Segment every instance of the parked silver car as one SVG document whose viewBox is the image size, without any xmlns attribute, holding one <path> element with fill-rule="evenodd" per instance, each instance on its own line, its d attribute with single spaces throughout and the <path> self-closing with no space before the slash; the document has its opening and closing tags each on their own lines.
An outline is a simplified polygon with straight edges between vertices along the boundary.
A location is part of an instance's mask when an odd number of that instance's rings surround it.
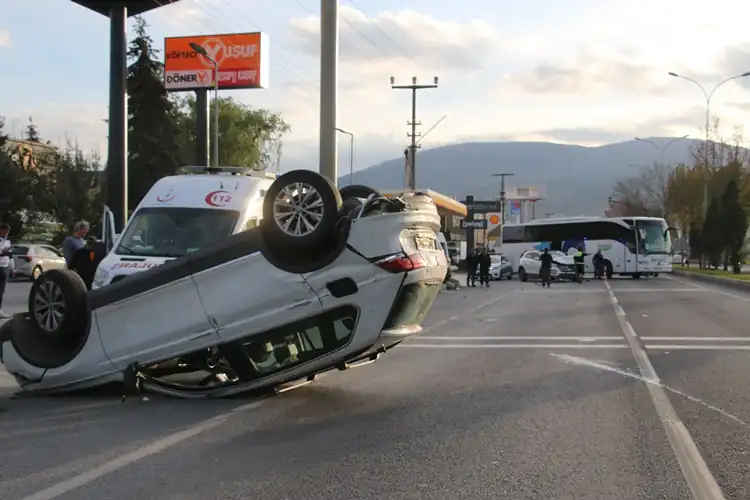
<svg viewBox="0 0 750 500">
<path fill-rule="evenodd" d="M 43 244 L 27 243 L 20 243 L 11 247 L 11 252 L 17 277 L 23 277 L 35 280 L 44 272 L 53 269 L 62 269 L 66 267 L 65 260 L 62 253 L 53 246 Z"/>
</svg>

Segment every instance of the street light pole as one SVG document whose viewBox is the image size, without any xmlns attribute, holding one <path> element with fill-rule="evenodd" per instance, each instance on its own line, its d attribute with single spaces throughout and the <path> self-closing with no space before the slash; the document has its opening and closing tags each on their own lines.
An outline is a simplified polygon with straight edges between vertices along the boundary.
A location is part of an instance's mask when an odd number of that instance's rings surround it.
<svg viewBox="0 0 750 500">
<path fill-rule="evenodd" d="M 680 140 L 683 140 L 689 137 L 689 135 L 684 135 L 684 136 L 672 139 L 666 143 L 662 148 L 655 142 L 653 140 L 636 137 L 635 136 L 635 140 L 647 143 L 652 145 L 657 148 L 660 152 L 659 159 L 659 165 L 663 166 L 664 162 L 663 160 L 665 152 L 670 145 Z"/>
<path fill-rule="evenodd" d="M 194 42 L 190 42 L 189 45 L 192 49 L 212 63 L 214 67 L 214 76 L 213 80 L 214 96 L 214 131 L 212 144 L 213 156 L 213 166 L 218 168 L 219 164 L 219 98 L 218 94 L 219 86 L 219 66 L 218 62 L 208 55 L 207 51 L 200 45 Z"/>
<path fill-rule="evenodd" d="M 704 188 L 703 211 L 705 218 L 708 208 L 708 195 L 709 175 L 708 148 L 710 119 L 710 101 L 717 89 L 726 83 L 733 80 L 750 76 L 750 72 L 746 72 L 741 74 L 729 77 L 720 82 L 709 92 L 697 81 L 691 78 L 680 75 L 674 72 L 668 72 L 668 75 L 674 77 L 682 79 L 692 83 L 699 87 L 705 98 L 706 105 L 705 122 L 704 160 Z"/>
<path fill-rule="evenodd" d="M 349 181 L 349 185 L 353 185 L 353 169 L 354 147 L 354 134 L 338 127 L 334 129 L 339 132 L 349 136 L 350 140 L 350 168 Z"/>
</svg>

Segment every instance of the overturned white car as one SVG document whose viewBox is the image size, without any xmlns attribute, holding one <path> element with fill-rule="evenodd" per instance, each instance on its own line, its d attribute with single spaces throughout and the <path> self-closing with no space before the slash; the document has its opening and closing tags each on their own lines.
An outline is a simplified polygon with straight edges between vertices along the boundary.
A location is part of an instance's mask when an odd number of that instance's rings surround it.
<svg viewBox="0 0 750 500">
<path fill-rule="evenodd" d="M 0 359 L 25 392 L 51 393 L 74 390 L 120 381 L 135 388 L 184 397 L 217 397 L 268 387 L 277 388 L 292 382 L 306 383 L 320 373 L 333 369 L 343 370 L 367 362 L 421 330 L 420 324 L 438 294 L 449 266 L 437 240 L 441 220 L 431 198 L 415 192 L 389 198 L 361 185 L 337 190 L 327 179 L 312 171 L 300 170 L 283 174 L 270 185 L 263 200 L 263 218 L 258 225 L 117 282 L 89 291 L 79 276 L 68 269 L 47 271 L 34 283 L 29 296 L 29 312 L 17 315 L 0 329 Z"/>
</svg>

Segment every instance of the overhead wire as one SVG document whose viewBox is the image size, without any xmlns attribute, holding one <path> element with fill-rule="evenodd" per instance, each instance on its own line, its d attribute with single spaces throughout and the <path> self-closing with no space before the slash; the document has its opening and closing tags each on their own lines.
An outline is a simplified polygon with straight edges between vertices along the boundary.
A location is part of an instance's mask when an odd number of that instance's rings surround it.
<svg viewBox="0 0 750 500">
<path fill-rule="evenodd" d="M 341 38 L 342 41 L 347 41 L 346 45 L 351 48 L 365 58 L 369 57 L 368 55 L 353 43 L 350 40 Z M 295 3 L 303 9 L 304 11 L 313 16 L 320 16 L 320 14 L 314 12 L 304 5 L 301 0 L 295 0 Z"/>
<path fill-rule="evenodd" d="M 367 21 L 370 24 L 376 29 L 400 51 L 403 55 L 414 63 L 416 67 L 422 70 L 424 69 L 416 60 L 411 54 L 410 54 L 399 44 L 389 35 L 368 15 L 364 11 L 354 4 L 353 0 L 347 0 L 350 7 L 360 13 Z"/>
</svg>

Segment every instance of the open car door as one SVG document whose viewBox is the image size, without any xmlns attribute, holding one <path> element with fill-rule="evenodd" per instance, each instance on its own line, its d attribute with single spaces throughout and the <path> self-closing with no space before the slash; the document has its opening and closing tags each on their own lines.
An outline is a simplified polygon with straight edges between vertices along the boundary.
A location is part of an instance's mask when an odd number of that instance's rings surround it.
<svg viewBox="0 0 750 500">
<path fill-rule="evenodd" d="M 106 205 L 103 207 L 102 220 L 102 236 L 101 240 L 104 244 L 105 250 L 106 248 L 105 254 L 109 253 L 114 247 L 116 242 L 115 223 L 114 216 L 111 210 Z"/>
</svg>

